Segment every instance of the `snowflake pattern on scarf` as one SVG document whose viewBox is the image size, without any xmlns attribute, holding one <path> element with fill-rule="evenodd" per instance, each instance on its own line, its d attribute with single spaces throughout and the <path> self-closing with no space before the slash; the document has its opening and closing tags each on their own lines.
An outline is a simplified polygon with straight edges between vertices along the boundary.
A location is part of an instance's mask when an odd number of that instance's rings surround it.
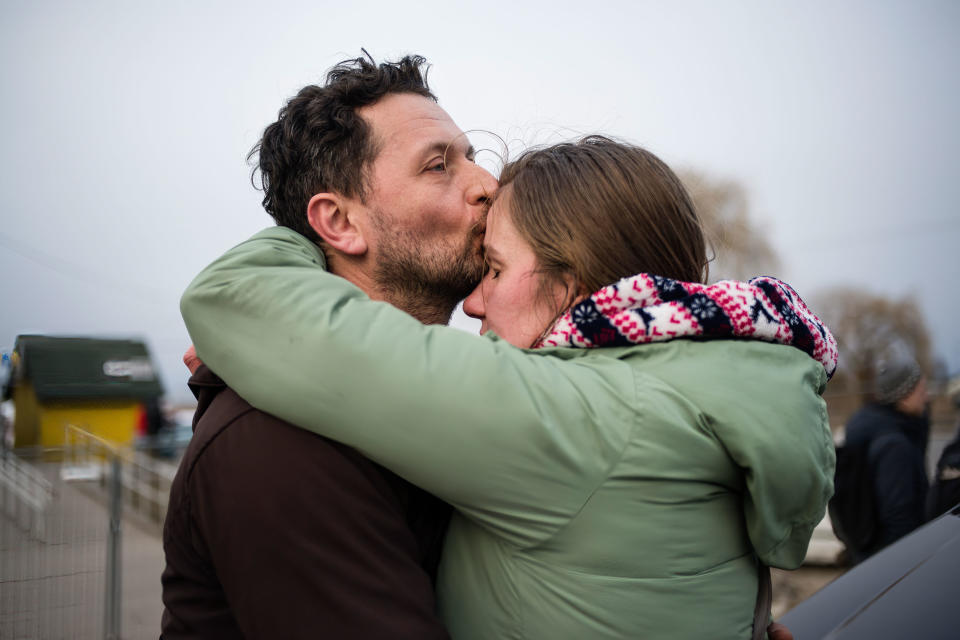
<svg viewBox="0 0 960 640">
<path fill-rule="evenodd" d="M 549 334 L 537 343 L 536 347 L 579 347 L 624 346 L 684 338 L 739 338 L 760 340 L 793 346 L 802 350 L 822 364 L 829 379 L 836 370 L 838 355 L 837 343 L 830 331 L 789 285 L 773 277 L 758 277 L 745 282 L 726 280 L 710 285 L 683 282 L 648 274 L 639 274 L 603 288 L 575 305 L 559 318 Z"/>
</svg>

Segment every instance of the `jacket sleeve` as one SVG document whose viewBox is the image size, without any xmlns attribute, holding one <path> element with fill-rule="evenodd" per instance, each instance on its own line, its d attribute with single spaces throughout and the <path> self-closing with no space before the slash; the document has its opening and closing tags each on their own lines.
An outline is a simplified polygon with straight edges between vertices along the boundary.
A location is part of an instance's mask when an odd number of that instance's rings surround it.
<svg viewBox="0 0 960 640">
<path fill-rule="evenodd" d="M 712 425 L 728 454 L 741 471 L 744 481 L 743 508 L 748 534 L 758 556 L 766 565 L 793 570 L 802 564 L 814 528 L 823 518 L 832 491 L 836 457 L 825 402 L 820 395 L 827 384 L 823 367 L 798 350 L 782 346 L 759 345 L 772 359 L 764 364 L 758 351 L 750 367 L 738 368 L 734 377 L 743 388 L 755 390 L 755 395 L 738 404 L 735 411 Z"/>
<path fill-rule="evenodd" d="M 199 275 L 184 293 L 180 308 L 200 358 L 252 405 L 287 421 L 349 445 L 448 502 L 510 542 L 524 546 L 544 539 L 576 513 L 622 451 L 628 430 L 590 428 L 601 420 L 632 420 L 635 388 L 629 367 L 618 360 L 587 366 L 517 349 L 504 342 L 475 336 L 447 327 L 426 326 L 388 304 L 373 301 L 351 283 L 324 271 L 322 255 L 306 239 L 285 228 L 268 229 L 228 252 Z"/>
</svg>

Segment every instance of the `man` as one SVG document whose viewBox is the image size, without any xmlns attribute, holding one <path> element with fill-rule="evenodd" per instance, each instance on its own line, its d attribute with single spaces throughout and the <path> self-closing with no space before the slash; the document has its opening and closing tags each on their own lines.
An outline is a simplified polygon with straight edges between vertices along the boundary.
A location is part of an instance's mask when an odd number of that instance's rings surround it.
<svg viewBox="0 0 960 640">
<path fill-rule="evenodd" d="M 449 512 L 447 506 L 346 447 L 294 427 L 252 408 L 203 366 L 189 382 L 199 401 L 192 439 L 173 484 L 164 535 L 167 566 L 163 575 L 163 638 L 352 637 L 361 638 L 444 638 L 448 636 L 436 616 L 431 585 Z M 277 221 L 320 244 L 330 270 L 357 285 L 372 298 L 392 303 L 425 323 L 447 322 L 457 302 L 469 293 L 481 276 L 483 216 L 497 181 L 473 162 L 473 151 L 462 132 L 438 105 L 423 78 L 424 59 L 413 56 L 377 66 L 365 58 L 343 62 L 330 71 L 325 85 L 304 87 L 281 111 L 276 122 L 267 127 L 257 148 L 265 208 Z M 338 366 L 335 359 L 317 366 Z"/>
<path fill-rule="evenodd" d="M 875 384 L 875 398 L 851 417 L 846 429 L 845 447 L 866 448 L 866 463 L 872 479 L 878 526 L 874 539 L 867 548 L 850 550 L 854 562 L 859 562 L 912 531 L 925 522 L 925 505 L 928 486 L 925 464 L 926 449 L 929 435 L 926 380 L 915 359 L 903 353 L 893 353 L 878 366 Z"/>
</svg>

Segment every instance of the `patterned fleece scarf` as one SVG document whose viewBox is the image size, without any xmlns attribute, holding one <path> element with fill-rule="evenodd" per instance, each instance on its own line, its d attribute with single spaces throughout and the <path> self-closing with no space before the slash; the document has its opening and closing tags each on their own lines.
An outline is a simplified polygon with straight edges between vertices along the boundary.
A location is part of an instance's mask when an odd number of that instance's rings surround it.
<svg viewBox="0 0 960 640">
<path fill-rule="evenodd" d="M 802 350 L 823 365 L 829 379 L 836 369 L 838 354 L 836 341 L 829 330 L 789 285 L 773 277 L 757 277 L 745 282 L 728 280 L 709 285 L 689 283 L 642 273 L 605 287 L 586 299 L 574 305 L 561 316 L 547 335 L 537 343 L 536 347 L 579 347 L 624 346 L 683 338 L 747 338 L 790 345 Z"/>
</svg>

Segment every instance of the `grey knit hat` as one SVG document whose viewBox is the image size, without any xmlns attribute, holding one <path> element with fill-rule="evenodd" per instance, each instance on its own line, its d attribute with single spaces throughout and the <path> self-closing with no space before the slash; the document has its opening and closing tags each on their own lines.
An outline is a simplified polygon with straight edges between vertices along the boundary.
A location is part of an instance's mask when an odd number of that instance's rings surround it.
<svg viewBox="0 0 960 640">
<path fill-rule="evenodd" d="M 883 404 L 894 404 L 911 393 L 916 387 L 922 376 L 921 370 L 915 359 L 909 354 L 900 354 L 892 355 L 879 361 L 876 372 L 875 385 L 875 393 L 877 401 Z"/>
</svg>

